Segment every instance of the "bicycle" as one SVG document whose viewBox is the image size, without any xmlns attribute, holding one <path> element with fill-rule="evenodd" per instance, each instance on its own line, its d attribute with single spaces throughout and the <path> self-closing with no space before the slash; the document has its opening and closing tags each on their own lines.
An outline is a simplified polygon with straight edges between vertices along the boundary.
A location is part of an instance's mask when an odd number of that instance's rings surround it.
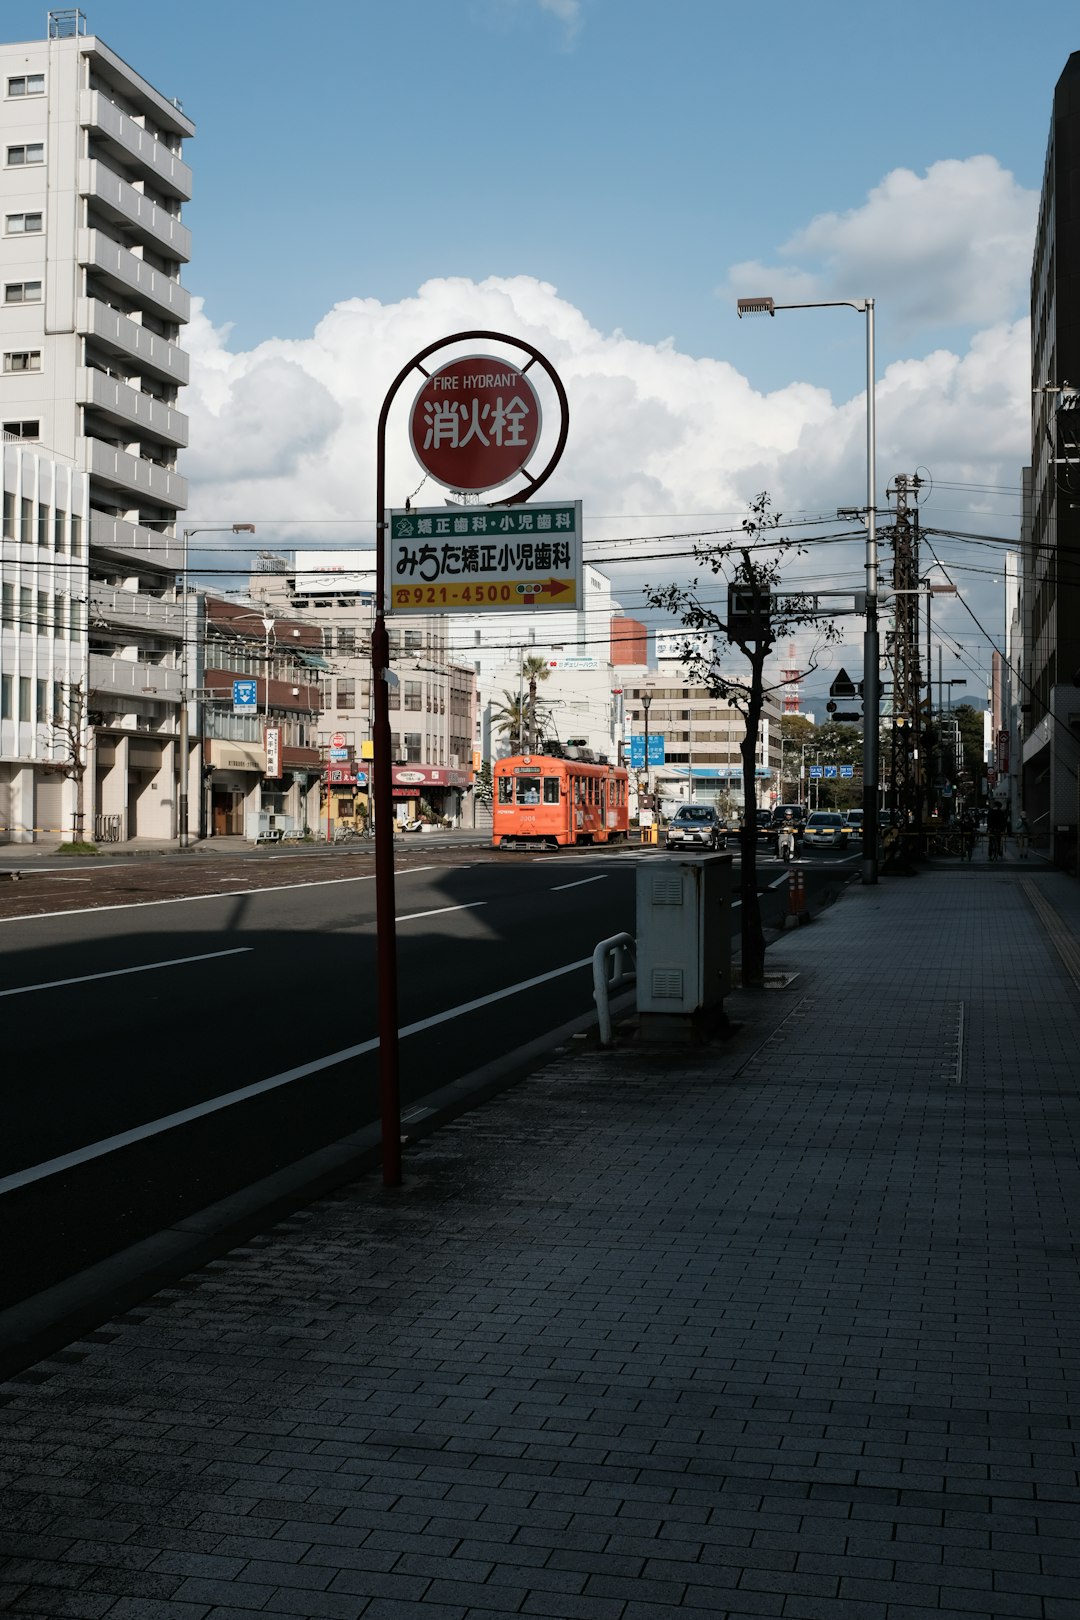
<svg viewBox="0 0 1080 1620">
<path fill-rule="evenodd" d="M 352 841 L 360 836 L 356 829 L 352 826 L 347 824 L 342 824 L 335 829 L 334 838 L 334 844 Z"/>
<path fill-rule="evenodd" d="M 1004 849 L 1004 839 L 1002 834 L 997 831 L 988 832 L 988 858 L 991 862 L 1003 859 Z"/>
</svg>

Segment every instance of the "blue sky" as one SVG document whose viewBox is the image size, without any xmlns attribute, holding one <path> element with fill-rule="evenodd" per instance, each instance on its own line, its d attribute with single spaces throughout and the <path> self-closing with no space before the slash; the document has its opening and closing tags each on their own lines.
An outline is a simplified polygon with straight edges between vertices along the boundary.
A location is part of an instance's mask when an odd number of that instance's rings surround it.
<svg viewBox="0 0 1080 1620">
<path fill-rule="evenodd" d="M 825 512 L 860 499 L 865 323 L 841 310 L 738 323 L 736 291 L 805 289 L 812 298 L 873 295 L 877 301 L 881 492 L 894 471 L 928 466 L 939 484 L 928 521 L 1015 535 L 1029 384 L 1023 373 L 1030 244 L 1055 80 L 1080 37 L 1075 5 L 1049 0 L 911 0 L 901 8 L 833 0 L 755 8 L 722 0 L 375 0 L 189 0 L 177 10 L 136 0 L 86 0 L 87 25 L 195 118 L 195 198 L 186 212 L 196 247 L 184 281 L 202 301 L 192 399 L 192 517 L 254 517 L 280 542 L 323 544 L 370 510 L 369 404 L 385 378 L 444 322 L 494 325 L 499 314 L 544 339 L 568 374 L 575 417 L 561 492 L 585 497 L 597 539 L 652 532 L 679 513 L 736 513 L 758 487 L 772 488 L 787 512 Z M 40 38 L 47 8 L 38 0 L 4 0 L 3 37 Z M 257 404 L 243 444 L 227 426 L 241 397 Z M 1000 623 L 988 578 L 972 572 L 970 586 Z M 858 577 L 852 548 L 836 558 L 833 579 Z M 288 435 L 300 418 L 308 435 L 299 450 Z M 625 570 L 630 611 L 639 575 Z"/>
</svg>

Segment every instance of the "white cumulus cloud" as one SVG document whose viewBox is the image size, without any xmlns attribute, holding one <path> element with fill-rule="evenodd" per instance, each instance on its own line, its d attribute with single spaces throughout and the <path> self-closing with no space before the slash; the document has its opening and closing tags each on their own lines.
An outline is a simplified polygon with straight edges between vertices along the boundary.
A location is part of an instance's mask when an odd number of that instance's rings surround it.
<svg viewBox="0 0 1080 1620">
<path fill-rule="evenodd" d="M 865 491 L 865 397 L 861 391 L 840 400 L 805 380 L 762 394 L 725 358 L 699 357 L 597 328 L 549 284 L 525 275 L 509 278 L 431 280 L 396 304 L 358 296 L 335 305 L 305 340 L 272 340 L 247 351 L 232 351 L 227 327 L 215 328 L 200 308 L 189 330 L 192 355 L 191 442 L 184 469 L 192 480 L 190 521 L 258 521 L 258 544 L 270 548 L 372 545 L 376 424 L 386 389 L 411 356 L 450 332 L 483 329 L 521 336 L 541 350 L 562 377 L 571 407 L 567 453 L 544 494 L 582 499 L 593 555 L 611 555 L 621 538 L 734 525 L 758 490 L 769 490 L 778 509 L 790 516 L 862 504 Z M 959 353 L 945 348 L 888 365 L 877 384 L 879 505 L 892 475 L 927 467 L 937 482 L 1016 485 L 1030 450 L 1026 320 L 989 324 Z M 388 500 L 401 506 L 423 481 L 407 440 L 408 407 L 422 378 L 415 373 L 402 389 L 390 418 L 387 446 Z M 858 582 L 862 551 L 850 543 L 816 551 L 801 573 Z M 641 611 L 640 582 L 660 583 L 665 572 L 659 543 L 650 562 L 611 574 L 628 610 Z M 967 529 L 981 497 L 952 494 L 946 521 L 936 494 L 923 520 Z M 554 438 L 556 413 L 550 388 L 544 399 L 546 445 Z M 441 505 L 445 491 L 429 482 L 419 491 L 418 504 Z M 665 569 L 685 577 L 692 567 L 685 559 Z M 484 339 L 473 351 L 497 347 Z"/>
<path fill-rule="evenodd" d="M 817 215 L 782 246 L 778 266 L 750 260 L 731 267 L 724 296 L 771 292 L 781 301 L 873 296 L 892 316 L 908 326 L 985 325 L 1015 317 L 1025 304 L 1039 194 L 1025 189 L 990 155 L 934 162 L 923 176 L 903 167 L 891 171 L 857 208 Z"/>
</svg>

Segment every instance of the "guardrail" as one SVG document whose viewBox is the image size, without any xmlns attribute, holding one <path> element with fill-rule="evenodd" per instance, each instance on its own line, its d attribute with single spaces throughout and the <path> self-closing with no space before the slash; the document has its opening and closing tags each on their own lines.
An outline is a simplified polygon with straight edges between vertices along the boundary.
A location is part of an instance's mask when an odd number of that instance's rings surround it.
<svg viewBox="0 0 1080 1620">
<path fill-rule="evenodd" d="M 601 941 L 595 948 L 593 954 L 593 998 L 597 1008 L 601 1045 L 611 1045 L 612 1035 L 609 995 L 611 991 L 636 980 L 636 965 L 627 970 L 624 963 L 628 954 L 633 961 L 636 944 L 634 936 L 624 932 Z M 609 958 L 613 959 L 613 974 L 608 977 L 607 966 Z"/>
</svg>

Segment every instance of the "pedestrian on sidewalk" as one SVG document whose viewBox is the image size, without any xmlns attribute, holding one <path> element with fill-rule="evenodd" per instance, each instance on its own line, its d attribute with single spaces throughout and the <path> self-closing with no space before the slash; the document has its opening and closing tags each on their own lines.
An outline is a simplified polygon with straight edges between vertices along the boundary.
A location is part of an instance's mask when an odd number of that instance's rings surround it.
<svg viewBox="0 0 1080 1620">
<path fill-rule="evenodd" d="M 1021 812 L 1015 834 L 1017 843 L 1018 857 L 1026 860 L 1030 841 L 1030 824 L 1025 812 Z"/>
<path fill-rule="evenodd" d="M 1006 812 L 1000 803 L 994 803 L 989 808 L 987 817 L 988 853 L 991 862 L 1002 858 L 1004 850 L 1004 842 L 1007 826 Z"/>
<path fill-rule="evenodd" d="M 966 809 L 961 815 L 959 823 L 961 839 L 961 858 L 971 862 L 977 833 L 977 820 L 972 810 Z"/>
</svg>

